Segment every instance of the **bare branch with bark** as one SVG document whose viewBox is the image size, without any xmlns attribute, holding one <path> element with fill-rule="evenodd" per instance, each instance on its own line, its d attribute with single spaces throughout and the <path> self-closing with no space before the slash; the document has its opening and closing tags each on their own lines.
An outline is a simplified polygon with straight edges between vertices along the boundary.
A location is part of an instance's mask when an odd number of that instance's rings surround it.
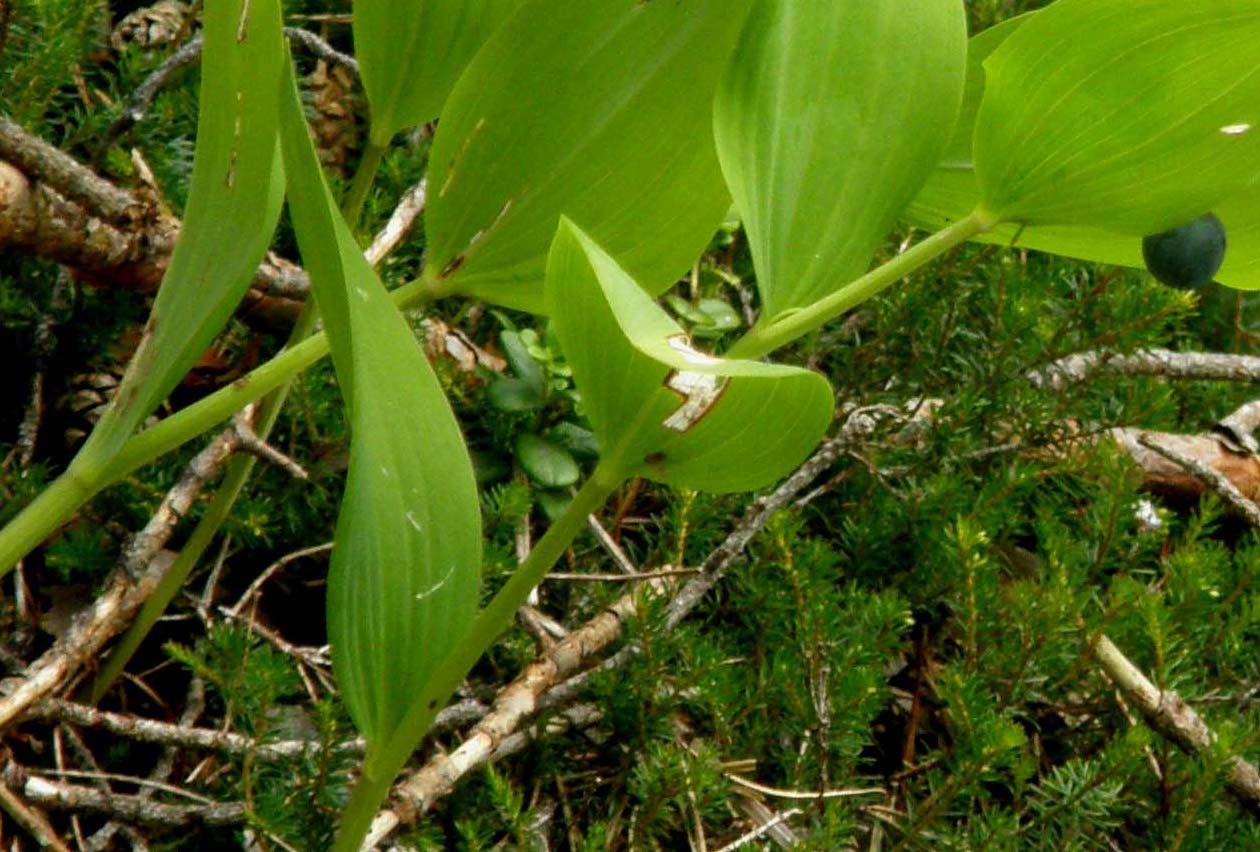
<svg viewBox="0 0 1260 852">
<path fill-rule="evenodd" d="M 1119 650 L 1107 636 L 1099 634 L 1091 643 L 1091 651 L 1102 669 L 1129 702 L 1137 708 L 1156 731 L 1188 753 L 1202 755 L 1211 750 L 1216 738 L 1212 731 L 1190 705 L 1174 692 L 1159 688 Z M 1231 792 L 1254 814 L 1260 815 L 1260 775 L 1255 766 L 1236 756 L 1226 760 L 1226 783 Z"/>
</svg>

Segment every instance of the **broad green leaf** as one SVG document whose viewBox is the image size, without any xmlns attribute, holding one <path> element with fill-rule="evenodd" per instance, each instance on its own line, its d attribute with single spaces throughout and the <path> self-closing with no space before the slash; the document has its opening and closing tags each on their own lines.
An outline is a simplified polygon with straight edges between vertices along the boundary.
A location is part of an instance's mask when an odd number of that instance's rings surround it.
<svg viewBox="0 0 1260 852">
<path fill-rule="evenodd" d="M 129 366 L 111 408 L 98 425 L 82 454 L 112 455 L 171 392 L 222 329 L 237 306 L 272 239 L 284 197 L 277 139 L 277 112 L 284 53 L 278 0 L 222 0 L 208 4 L 204 14 L 204 41 L 198 128 L 191 183 L 182 229 L 145 330 L 145 336 Z"/>
<path fill-rule="evenodd" d="M 718 492 L 743 491 L 765 486 L 790 471 L 817 445 L 832 419 L 833 398 L 826 380 L 809 370 L 759 362 L 715 358 L 693 350 L 684 332 L 593 239 L 566 219 L 557 232 L 547 271 L 547 302 L 552 321 L 603 453 L 600 466 L 624 476 L 643 476 L 675 486 Z"/>
<path fill-rule="evenodd" d="M 909 7 L 901 0 L 758 0 L 718 92 L 715 108 L 715 130 L 721 163 L 749 237 L 766 322 L 811 303 L 866 272 L 875 251 L 936 164 L 954 126 L 962 93 L 966 55 L 966 19 L 961 0 L 922 0 Z"/>
<path fill-rule="evenodd" d="M 282 109 L 282 136 L 291 214 L 302 255 L 328 333 L 333 360 L 348 412 L 351 436 L 349 471 L 337 526 L 328 585 L 328 626 L 335 670 L 350 713 L 372 749 L 386 742 L 437 664 L 444 658 L 476 614 L 481 558 L 480 512 L 472 467 L 460 430 L 433 372 L 410 329 L 365 259 L 335 206 L 322 176 L 291 74 Z"/>
<path fill-rule="evenodd" d="M 914 224 L 935 231 L 967 215 L 981 202 L 980 190 L 971 159 L 974 129 L 985 87 L 984 61 L 1020 26 L 1032 18 L 1032 13 L 1008 20 L 976 35 L 969 41 L 967 80 L 959 124 L 938 167 L 908 210 L 908 217 Z M 1098 262 L 1142 268 L 1141 240 L 1130 235 L 1089 227 L 1005 224 L 975 238 L 979 242 L 1018 246 Z M 1228 245 L 1225 262 L 1216 279 L 1223 284 L 1242 289 L 1260 289 L 1260 187 L 1247 187 L 1219 204 L 1213 210 L 1226 226 Z"/>
<path fill-rule="evenodd" d="M 980 191 L 972 159 L 975 125 L 985 87 L 984 61 L 1020 26 L 1033 16 L 1029 13 L 1000 23 L 972 37 L 967 43 L 967 64 L 963 98 L 955 128 L 938 164 L 907 210 L 907 216 L 917 224 L 936 230 L 970 213 L 980 203 Z M 1014 232 L 1013 226 L 1006 242 Z"/>
<path fill-rule="evenodd" d="M 513 307 L 540 311 L 547 253 L 561 213 L 579 219 L 637 280 L 654 292 L 663 291 L 692 265 L 725 216 L 730 203 L 713 148 L 710 112 L 716 82 L 751 0 L 690 0 L 686 2 L 528 0 L 474 57 L 446 104 L 430 157 L 426 273 L 454 292 Z"/>
<path fill-rule="evenodd" d="M 1137 237 L 1175 227 L 1211 209 L 1260 177 L 1260 5 L 1248 0 L 1059 0 L 1017 28 L 985 61 L 987 80 L 975 130 L 974 161 L 984 210 L 996 218 L 1020 224 L 1086 226 Z"/>
<path fill-rule="evenodd" d="M 353 26 L 355 50 L 371 111 L 371 143 L 383 147 L 400 130 L 436 119 L 447 97 L 467 63 L 492 32 L 519 6 L 522 0 L 355 0 Z"/>
</svg>

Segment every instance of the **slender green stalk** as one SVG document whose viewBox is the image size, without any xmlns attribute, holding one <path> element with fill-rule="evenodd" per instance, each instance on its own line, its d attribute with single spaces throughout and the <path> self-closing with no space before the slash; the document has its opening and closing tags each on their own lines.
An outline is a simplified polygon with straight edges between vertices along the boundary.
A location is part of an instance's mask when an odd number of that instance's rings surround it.
<svg viewBox="0 0 1260 852">
<path fill-rule="evenodd" d="M 226 521 L 255 468 L 257 460 L 252 454 L 238 454 L 229 462 L 227 472 L 215 495 L 174 562 L 164 574 L 156 589 L 145 601 L 135 620 L 112 650 L 86 691 L 88 703 L 95 705 L 122 671 L 185 582 Z M 267 440 L 282 410 L 292 384 L 291 378 L 264 398 L 259 407 L 253 428 L 261 440 Z M 308 298 L 292 328 L 284 349 L 291 349 L 311 335 L 318 317 L 317 303 L 314 298 Z M 371 159 L 364 157 L 354 183 L 370 186 L 380 160 L 379 155 Z M 352 200 L 348 197 L 341 213 L 353 227 L 359 215 L 362 199 L 360 195 L 359 206 L 352 208 Z"/>
<path fill-rule="evenodd" d="M 153 592 L 146 600 L 130 627 L 112 650 L 86 692 L 88 704 L 96 705 L 126 665 L 184 583 L 228 517 L 235 502 L 242 492 L 257 462 L 256 456 L 239 453 L 230 461 L 222 483 L 182 549 Z M 291 379 L 262 400 L 253 427 L 260 439 L 266 440 L 279 417 L 291 386 Z M 307 338 L 315 326 L 318 313 L 312 299 L 307 301 L 293 327 L 286 348 L 291 348 Z"/>
<path fill-rule="evenodd" d="M 370 749 L 361 774 L 343 814 L 333 852 L 357 852 L 376 814 L 386 799 L 397 775 L 431 725 L 438 711 L 449 699 L 481 656 L 511 623 L 516 612 L 536 586 L 586 527 L 586 518 L 602 506 L 623 481 L 623 477 L 610 474 L 602 463 L 579 491 L 563 514 L 550 528 L 504 586 L 479 614 L 462 639 L 433 674 L 408 714 L 388 741 Z"/>
<path fill-rule="evenodd" d="M 366 146 L 342 205 L 343 216 L 352 230 L 357 228 L 364 204 L 371 188 L 384 155 L 388 148 L 388 143 L 379 145 L 369 142 Z"/>
<path fill-rule="evenodd" d="M 45 488 L 17 515 L 0 532 L 0 578 L 13 569 L 19 560 L 73 516 L 77 510 L 99 491 L 97 471 L 83 470 L 72 464 L 65 472 Z"/>
<path fill-rule="evenodd" d="M 106 464 L 87 464 L 78 459 L 0 531 L 0 578 L 8 573 L 19 560 L 66 522 L 89 500 L 102 490 L 143 466 L 227 421 L 235 412 L 279 387 L 326 355 L 329 351 L 326 335 L 319 333 L 280 353 L 242 378 L 166 418 L 128 441 L 116 457 Z M 449 295 L 438 281 L 424 276 L 392 291 L 391 296 L 399 308 L 410 307 Z"/>
<path fill-rule="evenodd" d="M 730 358 L 759 358 L 816 329 L 898 281 L 948 250 L 994 227 L 999 222 L 978 208 L 972 213 L 923 240 L 893 259 L 847 285 L 808 306 L 766 325 L 755 328 L 734 344 L 726 354 Z"/>
</svg>

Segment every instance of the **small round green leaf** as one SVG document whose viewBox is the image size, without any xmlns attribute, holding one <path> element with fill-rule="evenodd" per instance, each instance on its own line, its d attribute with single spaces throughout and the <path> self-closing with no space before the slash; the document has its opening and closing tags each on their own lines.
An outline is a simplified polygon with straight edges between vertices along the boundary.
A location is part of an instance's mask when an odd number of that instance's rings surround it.
<svg viewBox="0 0 1260 852">
<path fill-rule="evenodd" d="M 580 477 L 580 469 L 573 457 L 565 448 L 536 434 L 524 433 L 519 435 L 515 443 L 515 449 L 522 468 L 539 484 L 548 488 L 565 488 L 575 484 Z"/>
<path fill-rule="evenodd" d="M 506 359 L 516 377 L 531 388 L 540 397 L 544 389 L 545 379 L 542 367 L 530 352 L 530 347 L 520 332 L 509 329 L 501 333 L 500 340 Z"/>
<path fill-rule="evenodd" d="M 490 383 L 487 389 L 488 400 L 492 406 L 501 411 L 509 413 L 517 413 L 535 411 L 542 406 L 542 397 L 538 389 L 529 383 L 519 379 L 497 375 Z"/>
</svg>

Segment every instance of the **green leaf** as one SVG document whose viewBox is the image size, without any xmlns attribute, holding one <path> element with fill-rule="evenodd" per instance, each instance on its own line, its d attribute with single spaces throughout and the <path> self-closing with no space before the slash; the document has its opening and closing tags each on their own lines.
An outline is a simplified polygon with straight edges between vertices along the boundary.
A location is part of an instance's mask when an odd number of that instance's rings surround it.
<svg viewBox="0 0 1260 852">
<path fill-rule="evenodd" d="M 543 400 L 540 390 L 529 383 L 520 379 L 501 376 L 496 376 L 487 387 L 488 399 L 492 406 L 501 411 L 511 413 L 534 411 L 541 407 Z"/>
<path fill-rule="evenodd" d="M 1251 0 L 1059 0 L 1020 26 L 985 61 L 987 82 L 976 125 L 973 156 L 984 209 L 992 218 L 1023 224 L 1088 226 L 1137 237 L 1176 227 L 1214 208 L 1260 176 L 1260 7 Z"/>
<path fill-rule="evenodd" d="M 693 330 L 694 335 L 704 337 L 715 337 L 727 332 L 740 328 L 743 324 L 743 319 L 737 311 L 727 302 L 720 299 L 704 298 L 699 301 L 698 308 L 705 317 L 705 321 L 699 324 Z"/>
<path fill-rule="evenodd" d="M 501 333 L 500 340 L 507 361 L 516 377 L 531 388 L 540 398 L 545 388 L 545 377 L 542 367 L 530 352 L 530 347 L 519 331 L 508 329 Z"/>
<path fill-rule="evenodd" d="M 557 424 L 550 430 L 549 437 L 558 442 L 576 456 L 589 459 L 599 458 L 599 445 L 593 433 L 589 430 L 568 421 Z"/>
<path fill-rule="evenodd" d="M 327 330 L 334 364 L 349 415 L 351 438 L 349 471 L 337 527 L 328 585 L 328 628 L 335 670 L 349 711 L 373 750 L 389 738 L 430 675 L 462 635 L 476 613 L 481 559 L 480 511 L 472 467 L 460 430 L 433 372 L 408 325 L 365 259 L 332 200 L 312 146 L 291 73 L 282 111 L 282 135 L 292 217 L 301 252 Z"/>
<path fill-rule="evenodd" d="M 832 2 L 791 2 L 759 0 L 719 90 L 715 108 L 715 129 L 721 162 L 748 234 L 767 324 L 786 312 L 807 305 L 866 272 L 876 249 L 934 167 L 955 124 L 963 87 L 966 53 L 966 19 L 960 0 L 922 0 L 909 11 L 902 0 L 852 0 Z"/>
<path fill-rule="evenodd" d="M 535 497 L 537 504 L 542 510 L 548 521 L 553 523 L 561 517 L 568 508 L 572 501 L 572 497 L 567 491 L 550 491 L 543 490 L 536 492 Z"/>
<path fill-rule="evenodd" d="M 514 307 L 541 311 L 546 255 L 561 213 L 580 221 L 651 292 L 663 291 L 691 266 L 724 218 L 730 203 L 714 153 L 709 115 L 717 78 L 751 0 L 692 0 L 685 2 L 531 0 L 487 41 L 460 79 L 446 105 L 430 157 L 427 274 L 451 291 Z"/>
<path fill-rule="evenodd" d="M 1002 22 L 972 37 L 967 44 L 967 66 L 963 98 L 955 128 L 938 164 L 907 210 L 907 216 L 915 223 L 934 231 L 969 214 L 980 203 L 980 191 L 972 159 L 973 140 L 976 122 L 985 88 L 984 61 L 1012 34 L 1035 13 L 1029 13 Z M 1008 232 L 1002 241 L 1009 243 L 1016 226 L 1006 226 Z"/>
<path fill-rule="evenodd" d="M 353 22 L 355 51 L 371 110 L 371 143 L 379 147 L 386 145 L 395 133 L 407 127 L 419 125 L 437 118 L 459 75 L 490 34 L 519 6 L 522 0 L 355 0 Z"/>
<path fill-rule="evenodd" d="M 969 214 L 982 198 L 971 159 L 972 139 L 985 87 L 984 61 L 1012 34 L 1036 13 L 1030 13 L 1001 23 L 973 37 L 969 43 L 967 82 L 959 123 L 939 166 L 908 209 L 908 218 L 918 226 L 935 231 Z M 1118 233 L 1095 227 L 1005 224 L 977 237 L 975 241 L 1007 246 L 1011 245 L 1083 259 L 1139 268 L 1143 267 L 1141 241 L 1130 234 Z M 1260 289 L 1260 185 L 1247 188 L 1221 202 L 1213 210 L 1226 226 L 1228 244 L 1225 261 L 1216 278 L 1223 284 L 1242 289 Z"/>
<path fill-rule="evenodd" d="M 575 484 L 580 476 L 580 469 L 570 453 L 563 447 L 538 435 L 530 433 L 523 433 L 517 437 L 515 444 L 516 453 L 523 469 L 539 484 L 548 488 L 566 488 Z"/>
<path fill-rule="evenodd" d="M 189 195 L 182 230 L 139 346 L 111 406 L 84 447 L 83 455 L 112 456 L 177 385 L 219 333 L 242 298 L 273 236 L 284 195 L 277 140 L 278 95 L 285 61 L 278 0 L 220 0 L 205 9 L 202 79 L 197 137 Z"/>
<path fill-rule="evenodd" d="M 604 453 L 599 466 L 624 477 L 643 476 L 680 487 L 721 492 L 751 490 L 768 484 L 790 471 L 817 445 L 832 419 L 833 398 L 826 380 L 809 370 L 759 362 L 717 359 L 693 350 L 682 330 L 601 247 L 568 220 L 561 221 L 548 265 L 547 298 L 554 329 L 571 367 L 587 413 Z"/>
</svg>

